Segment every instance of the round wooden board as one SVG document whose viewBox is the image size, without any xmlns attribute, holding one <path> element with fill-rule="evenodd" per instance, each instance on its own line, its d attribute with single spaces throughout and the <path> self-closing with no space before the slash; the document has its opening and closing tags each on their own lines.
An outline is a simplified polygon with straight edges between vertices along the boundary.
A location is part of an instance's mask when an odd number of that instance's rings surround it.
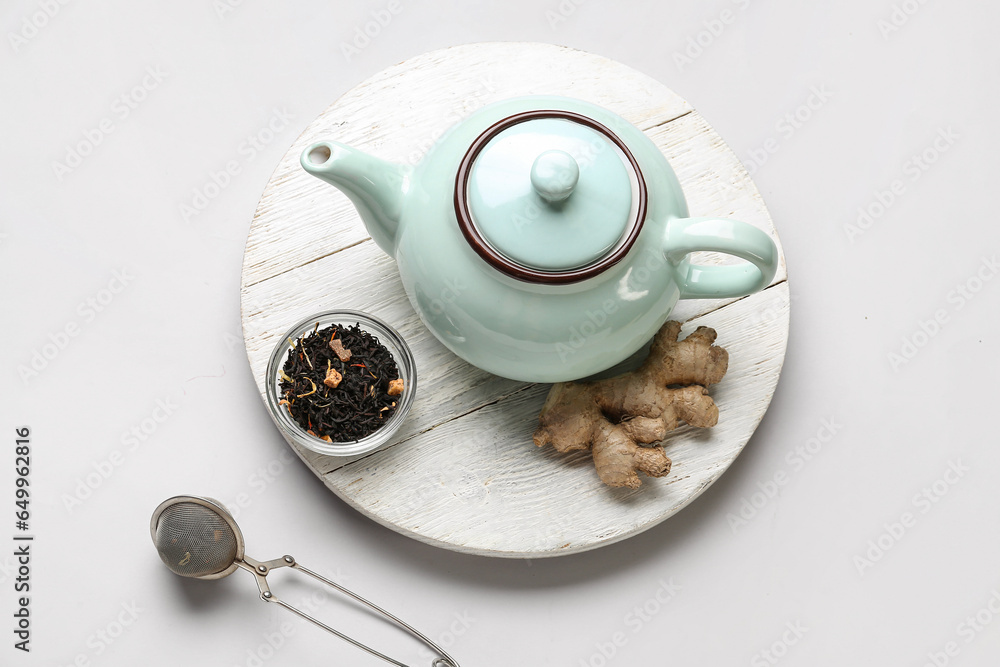
<svg viewBox="0 0 1000 667">
<path fill-rule="evenodd" d="M 374 245 L 346 196 L 300 169 L 299 154 L 308 143 L 332 137 L 386 159 L 415 164 L 442 132 L 472 111 L 494 101 L 525 94 L 556 94 L 585 99 L 613 110 L 642 129 L 663 151 L 679 176 L 693 216 L 725 216 L 751 223 L 778 239 L 766 207 L 745 169 L 722 140 L 688 103 L 661 84 L 617 62 L 567 48 L 535 43 L 484 43 L 455 47 L 418 56 L 381 72 L 345 94 L 309 125 L 280 161 L 261 198 L 250 229 L 243 266 L 241 294 L 243 330 L 251 368 L 262 394 L 267 358 L 279 336 L 296 321 L 323 309 L 348 308 L 368 311 L 396 326 L 413 348 L 420 382 L 413 410 L 391 446 L 362 458 L 343 460 L 317 455 L 289 444 L 334 493 L 368 517 L 417 540 L 462 552 L 493 556 L 528 558 L 575 553 L 616 542 L 652 527 L 686 506 L 722 474 L 744 447 L 768 407 L 780 373 L 788 336 L 789 295 L 783 258 L 773 283 L 763 292 L 738 300 L 682 301 L 671 316 L 683 322 L 685 335 L 699 325 L 713 326 L 730 355 L 729 373 L 711 392 L 720 408 L 719 424 L 711 429 L 679 428 L 663 442 L 674 468 L 666 479 L 645 478 L 639 490 L 606 488 L 597 478 L 588 452 L 563 455 L 533 446 L 531 439 L 548 387 L 499 378 L 468 365 L 448 351 L 423 327 L 406 298 L 392 261 Z M 726 259 L 707 255 L 698 261 L 722 262 Z"/>
</svg>

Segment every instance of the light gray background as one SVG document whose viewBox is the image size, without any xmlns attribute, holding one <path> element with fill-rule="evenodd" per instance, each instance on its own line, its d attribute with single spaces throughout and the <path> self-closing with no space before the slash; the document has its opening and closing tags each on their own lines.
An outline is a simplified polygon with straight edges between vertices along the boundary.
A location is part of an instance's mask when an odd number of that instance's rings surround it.
<svg viewBox="0 0 1000 667">
<path fill-rule="evenodd" d="M 257 600 L 253 580 L 241 572 L 221 582 L 185 582 L 162 568 L 149 542 L 147 520 L 159 500 L 184 491 L 247 500 L 239 515 L 251 555 L 264 559 L 288 552 L 412 620 L 469 665 L 733 664 L 984 665 L 1000 653 L 1000 597 L 996 409 L 1000 280 L 991 262 L 1000 246 L 995 210 L 999 54 L 995 3 L 898 1 L 818 3 L 765 1 L 661 2 L 398 1 L 400 11 L 350 60 L 341 49 L 388 1 L 281 3 L 258 0 L 151 3 L 30 1 L 5 3 L 0 48 L 0 292 L 3 296 L 2 450 L 0 471 L 0 663 L 40 665 L 261 665 L 378 664 L 346 645 Z M 276 161 L 300 130 L 339 95 L 368 76 L 411 55 L 459 43 L 495 40 L 551 41 L 612 57 L 657 78 L 691 101 L 753 170 L 785 245 L 793 297 L 791 337 L 783 376 L 770 411 L 744 453 L 714 487 L 681 514 L 634 539 L 592 553 L 545 561 L 504 561 L 457 555 L 406 539 L 353 513 L 292 457 L 260 404 L 241 344 L 238 291 L 244 240 L 257 199 Z M 12 649 L 13 447 L 14 427 L 32 427 L 33 651 L 28 657 Z M 316 610 L 425 666 L 428 658 L 331 598 Z M 181 212 L 231 159 L 241 170 L 196 216 Z M 67 174 L 53 167 L 108 118 L 99 144 Z M 291 117 L 259 151 L 243 143 L 267 127 L 277 111 Z M 274 587 L 294 601 L 310 592 L 282 576 Z M 733 524 L 745 501 L 760 506 L 744 526 Z M 855 235 L 859 206 L 878 214 Z M 795 462 L 795 448 L 820 449 L 804 466 Z M 36 352 L 51 357 L 24 378 Z M 135 426 L 150 433 L 140 442 L 123 435 Z M 132 109 L 122 106 L 121 95 L 145 98 Z M 90 495 L 68 508 L 67 497 Z"/>
</svg>

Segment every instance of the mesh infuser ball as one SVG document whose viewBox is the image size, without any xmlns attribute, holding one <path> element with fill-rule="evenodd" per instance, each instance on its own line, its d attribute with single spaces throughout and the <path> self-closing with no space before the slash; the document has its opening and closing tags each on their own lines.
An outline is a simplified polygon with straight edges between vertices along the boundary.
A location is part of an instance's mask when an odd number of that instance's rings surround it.
<svg viewBox="0 0 1000 667">
<path fill-rule="evenodd" d="M 230 568 L 239 558 L 238 549 L 242 542 L 231 523 L 213 509 L 193 502 L 178 502 L 164 509 L 160 514 L 154 535 L 154 543 L 162 561 L 175 574 L 195 578 L 218 574 Z"/>
</svg>

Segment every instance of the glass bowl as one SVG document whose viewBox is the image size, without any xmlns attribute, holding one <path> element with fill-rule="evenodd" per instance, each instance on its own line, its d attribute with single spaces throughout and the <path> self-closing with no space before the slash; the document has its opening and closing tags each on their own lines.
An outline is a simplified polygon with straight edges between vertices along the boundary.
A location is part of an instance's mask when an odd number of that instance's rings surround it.
<svg viewBox="0 0 1000 667">
<path fill-rule="evenodd" d="M 351 310 L 332 310 L 319 313 L 302 320 L 286 332 L 276 345 L 270 356 L 265 377 L 266 403 L 272 417 L 286 436 L 297 444 L 316 453 L 331 456 L 353 456 L 371 452 L 388 443 L 405 419 L 414 399 L 416 387 L 416 369 L 411 350 L 396 330 L 381 320 L 367 313 Z M 395 361 L 404 384 L 403 393 L 398 397 L 396 410 L 383 426 L 373 433 L 356 441 L 344 442 L 328 442 L 306 432 L 280 403 L 280 375 L 292 342 L 311 331 L 318 323 L 320 330 L 331 325 L 351 326 L 356 325 L 376 338 L 390 353 Z"/>
</svg>

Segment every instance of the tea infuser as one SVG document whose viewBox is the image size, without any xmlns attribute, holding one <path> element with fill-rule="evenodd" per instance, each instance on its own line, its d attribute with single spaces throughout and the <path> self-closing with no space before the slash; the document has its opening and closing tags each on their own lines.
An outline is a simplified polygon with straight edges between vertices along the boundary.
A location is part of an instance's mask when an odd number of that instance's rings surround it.
<svg viewBox="0 0 1000 667">
<path fill-rule="evenodd" d="M 221 579 L 241 567 L 255 576 L 262 600 L 277 604 L 357 647 L 398 667 L 407 666 L 325 624 L 275 596 L 269 588 L 266 578 L 270 571 L 282 567 L 290 567 L 326 584 L 375 611 L 435 651 L 440 656 L 432 661 L 431 667 L 458 667 L 458 663 L 442 649 L 417 630 L 400 619 L 340 585 L 302 566 L 290 555 L 268 561 L 256 561 L 245 554 L 243 536 L 233 517 L 224 506 L 212 499 L 195 496 L 176 496 L 161 503 L 153 513 L 150 526 L 152 539 L 162 561 L 176 575 L 201 579 Z"/>
</svg>

